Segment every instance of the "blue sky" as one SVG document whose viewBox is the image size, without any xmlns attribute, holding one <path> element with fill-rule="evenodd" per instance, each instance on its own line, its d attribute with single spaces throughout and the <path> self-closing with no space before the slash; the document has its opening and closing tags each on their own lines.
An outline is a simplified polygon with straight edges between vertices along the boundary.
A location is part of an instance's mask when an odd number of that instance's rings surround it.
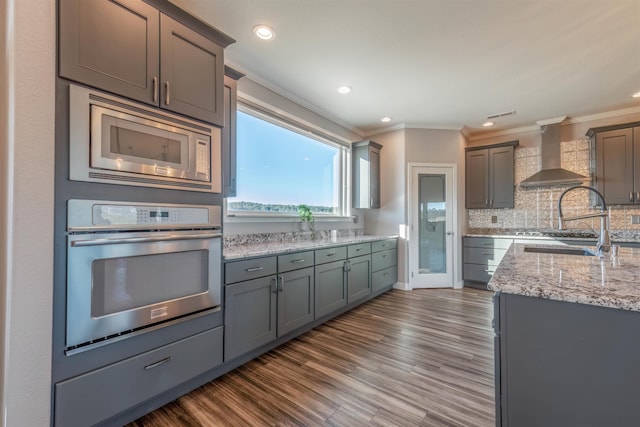
<svg viewBox="0 0 640 427">
<path fill-rule="evenodd" d="M 334 157 L 338 153 L 337 149 L 294 132 L 282 128 L 242 112 L 238 112 L 237 141 L 237 197 L 229 200 L 279 204 L 303 204 L 332 206 L 334 181 L 333 171 Z"/>
</svg>

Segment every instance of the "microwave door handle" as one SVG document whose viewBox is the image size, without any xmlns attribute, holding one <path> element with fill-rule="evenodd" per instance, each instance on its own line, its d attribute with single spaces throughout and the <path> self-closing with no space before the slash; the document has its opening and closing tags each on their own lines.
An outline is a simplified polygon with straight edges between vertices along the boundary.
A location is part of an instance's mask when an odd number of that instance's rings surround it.
<svg viewBox="0 0 640 427">
<path fill-rule="evenodd" d="M 190 240 L 196 240 L 216 238 L 222 237 L 221 233 L 199 233 L 201 234 L 179 235 L 172 235 L 141 237 L 119 238 L 104 238 L 85 240 L 72 241 L 70 245 L 74 247 L 97 246 L 102 245 L 123 244 L 157 242 L 169 241 Z"/>
</svg>

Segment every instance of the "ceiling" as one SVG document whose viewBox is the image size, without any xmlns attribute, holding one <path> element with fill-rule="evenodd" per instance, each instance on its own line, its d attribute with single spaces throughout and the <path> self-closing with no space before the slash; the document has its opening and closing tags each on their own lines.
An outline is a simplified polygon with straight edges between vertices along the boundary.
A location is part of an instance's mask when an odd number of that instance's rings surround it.
<svg viewBox="0 0 640 427">
<path fill-rule="evenodd" d="M 640 90 L 640 0 L 171 0 L 236 40 L 225 52 L 225 62 L 255 81 L 323 115 L 363 136 L 375 134 L 386 128 L 407 127 L 462 130 L 469 135 L 534 125 L 538 121 L 560 116 L 578 117 L 608 111 L 640 106 L 640 99 L 630 96 Z M 275 29 L 276 37 L 269 41 L 258 40 L 251 31 L 256 24 L 267 24 Z M 481 128 L 488 116 L 516 110 L 516 115 L 497 118 L 493 128 Z M 336 93 L 339 85 L 349 85 L 354 89 L 347 96 Z M 393 121 L 385 124 L 379 120 L 390 115 Z"/>
</svg>

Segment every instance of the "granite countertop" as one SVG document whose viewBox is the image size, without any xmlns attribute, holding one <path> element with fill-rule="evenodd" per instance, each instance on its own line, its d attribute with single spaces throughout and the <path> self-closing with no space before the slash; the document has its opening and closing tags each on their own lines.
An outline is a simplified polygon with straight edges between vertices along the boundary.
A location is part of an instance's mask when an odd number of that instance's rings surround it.
<svg viewBox="0 0 640 427">
<path fill-rule="evenodd" d="M 625 310 L 640 311 L 640 248 L 620 248 L 618 256 L 614 257 L 609 254 L 600 257 L 545 253 L 524 252 L 524 246 L 544 247 L 544 245 L 532 245 L 515 243 L 511 245 L 492 277 L 488 285 L 489 290 L 506 293 L 568 302 L 572 302 Z"/>
<path fill-rule="evenodd" d="M 482 237 L 507 238 L 533 240 L 550 241 L 565 240 L 569 241 L 574 240 L 585 240 L 596 241 L 598 236 L 589 230 L 580 230 L 576 229 L 572 230 L 544 229 L 535 230 L 527 229 L 478 228 L 466 230 L 465 237 Z M 609 232 L 611 240 L 617 243 L 640 243 L 640 233 L 636 230 L 614 230 Z"/>
<path fill-rule="evenodd" d="M 350 244 L 362 243 L 383 240 L 389 238 L 397 238 L 397 236 L 377 235 L 360 235 L 362 236 L 343 237 L 321 240 L 306 240 L 291 242 L 270 242 L 247 244 L 232 245 L 223 249 L 223 256 L 226 261 L 261 256 L 287 253 L 308 250 L 319 249 Z"/>
</svg>

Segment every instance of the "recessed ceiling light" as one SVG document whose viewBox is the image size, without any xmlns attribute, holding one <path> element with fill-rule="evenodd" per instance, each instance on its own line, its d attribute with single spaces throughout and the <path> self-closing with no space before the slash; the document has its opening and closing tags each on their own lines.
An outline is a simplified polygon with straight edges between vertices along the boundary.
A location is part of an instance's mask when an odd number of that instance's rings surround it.
<svg viewBox="0 0 640 427">
<path fill-rule="evenodd" d="M 270 27 L 266 25 L 258 25 L 253 28 L 253 30 L 254 34 L 261 39 L 265 40 L 269 40 L 275 38 L 275 34 L 274 30 Z"/>
<path fill-rule="evenodd" d="M 344 85 L 339 87 L 338 87 L 337 91 L 342 94 L 346 94 L 350 93 L 352 89 L 350 86 Z"/>
<path fill-rule="evenodd" d="M 488 121 L 484 123 L 481 125 L 484 127 L 489 127 L 494 125 L 494 122 Z"/>
<path fill-rule="evenodd" d="M 640 98 L 640 92 L 638 92 L 634 94 L 631 96 L 635 98 Z"/>
<path fill-rule="evenodd" d="M 381 120 L 381 121 L 387 123 L 385 122 L 390 122 L 392 119 L 392 117 L 390 117 L 386 116 L 388 117 L 383 117 Z"/>
</svg>

